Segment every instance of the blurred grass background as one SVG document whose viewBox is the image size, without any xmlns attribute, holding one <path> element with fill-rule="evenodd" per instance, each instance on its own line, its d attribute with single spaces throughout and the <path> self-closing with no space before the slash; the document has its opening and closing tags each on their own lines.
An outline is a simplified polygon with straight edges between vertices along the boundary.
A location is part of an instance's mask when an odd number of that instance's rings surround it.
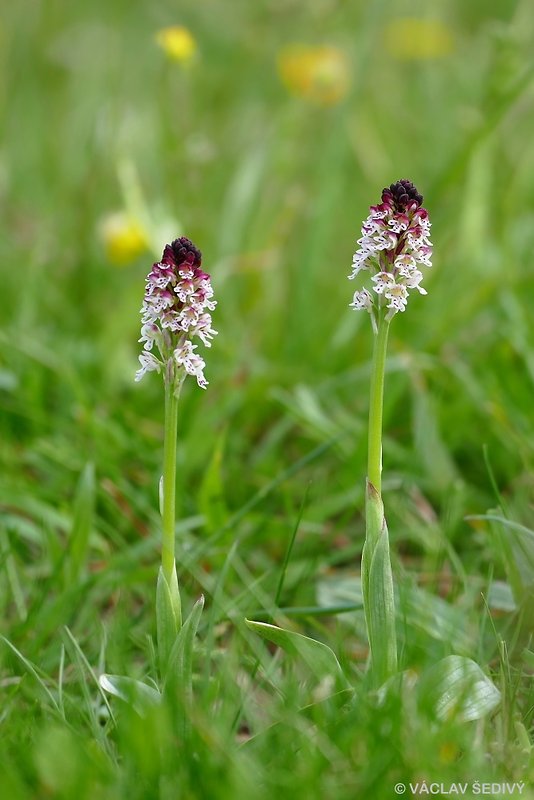
<svg viewBox="0 0 534 800">
<path fill-rule="evenodd" d="M 405 176 L 417 183 L 433 221 L 434 267 L 424 276 L 428 297 L 416 297 L 392 325 L 385 416 L 385 497 L 391 536 L 403 569 L 459 606 L 476 652 L 484 652 L 487 621 L 480 596 L 492 578 L 506 578 L 485 522 L 465 520 L 501 503 L 512 520 L 529 525 L 533 496 L 534 151 L 532 137 L 534 19 L 530 2 L 357 2 L 276 0 L 136 3 L 37 1 L 5 4 L 0 22 L 1 204 L 0 496 L 2 632 L 46 673 L 58 675 L 62 625 L 74 631 L 95 670 L 105 649 L 108 671 L 147 670 L 158 546 L 157 485 L 161 467 L 162 387 L 156 378 L 133 384 L 144 276 L 168 239 L 187 234 L 201 248 L 219 303 L 213 319 L 220 334 L 207 354 L 209 390 L 187 385 L 181 406 L 179 449 L 180 540 L 183 584 L 190 596 L 219 593 L 218 625 L 230 609 L 241 616 L 272 605 L 285 549 L 303 502 L 304 508 L 281 605 L 310 606 L 317 602 L 317 587 L 356 573 L 362 544 L 368 378 L 372 339 L 367 317 L 348 311 L 353 287 L 346 279 L 362 220 L 384 185 Z M 6 654 L 2 724 L 14 743 L 5 756 L 14 763 L 3 791 L 51 785 L 49 725 L 37 709 L 31 681 L 10 678 L 21 670 Z M 333 619 L 320 632 L 349 659 L 364 659 L 362 629 Z M 441 642 L 407 635 L 406 661 L 419 664 L 455 649 L 453 634 Z M 326 797 L 336 783 L 324 753 L 302 780 L 302 795 L 324 773 Z M 60 748 L 73 748 L 73 770 L 81 770 L 88 754 L 61 728 L 52 729 Z M 157 31 L 184 25 L 188 37 L 162 41 Z M 232 643 L 228 658 L 238 673 L 242 644 Z M 240 761 L 238 784 L 252 775 Z M 30 739 L 36 745 L 23 755 L 19 743 Z M 217 580 L 226 562 L 224 592 Z M 486 461 L 502 498 L 495 496 Z M 66 782 L 57 796 L 73 796 Z M 367 722 L 372 753 L 372 713 Z"/>
</svg>

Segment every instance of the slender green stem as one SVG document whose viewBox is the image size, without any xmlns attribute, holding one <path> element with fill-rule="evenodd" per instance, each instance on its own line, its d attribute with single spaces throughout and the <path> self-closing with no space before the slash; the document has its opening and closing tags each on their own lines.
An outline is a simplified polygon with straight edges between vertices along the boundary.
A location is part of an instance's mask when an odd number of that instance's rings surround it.
<svg viewBox="0 0 534 800">
<path fill-rule="evenodd" d="M 178 409 L 178 396 L 182 385 L 182 381 L 176 386 L 172 375 L 167 374 L 165 381 L 165 417 L 164 440 L 164 459 L 162 483 L 162 497 L 160 496 L 160 506 L 162 518 L 162 563 L 158 576 L 156 596 L 156 615 L 159 663 L 162 680 L 165 680 L 171 652 L 182 625 L 181 602 L 175 563 L 176 476 L 176 460 Z"/>
<path fill-rule="evenodd" d="M 369 667 L 371 680 L 375 687 L 380 686 L 397 671 L 397 656 L 394 590 L 390 558 L 389 539 L 381 495 L 383 393 L 389 323 L 386 319 L 386 309 L 380 309 L 375 337 L 371 378 L 368 443 L 368 478 L 366 496 L 366 537 L 362 555 L 361 571 L 363 600 L 369 641 L 370 655 Z"/>
<path fill-rule="evenodd" d="M 176 458 L 178 411 L 178 397 L 175 393 L 173 384 L 170 380 L 165 382 L 165 416 L 164 439 L 163 490 L 162 521 L 162 566 L 165 577 L 170 586 L 175 567 L 175 529 L 176 507 Z"/>
<path fill-rule="evenodd" d="M 380 309 L 379 313 L 377 333 L 375 337 L 371 378 L 368 436 L 368 479 L 380 495 L 381 492 L 382 452 L 382 428 L 384 380 L 389 323 L 385 318 L 385 309 Z"/>
</svg>

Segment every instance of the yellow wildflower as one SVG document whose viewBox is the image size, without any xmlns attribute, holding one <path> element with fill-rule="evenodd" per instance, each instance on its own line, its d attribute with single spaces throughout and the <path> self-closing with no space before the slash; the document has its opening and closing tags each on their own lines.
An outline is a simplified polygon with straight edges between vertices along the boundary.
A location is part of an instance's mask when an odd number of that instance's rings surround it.
<svg viewBox="0 0 534 800">
<path fill-rule="evenodd" d="M 189 64 L 195 55 L 197 50 L 197 46 L 196 41 L 189 30 L 182 26 L 171 26 L 159 30 L 156 34 L 156 41 L 170 59 L 183 64 Z"/>
<path fill-rule="evenodd" d="M 102 222 L 100 228 L 101 236 L 108 260 L 117 265 L 121 265 L 129 263 L 147 250 L 149 246 L 149 238 L 145 229 L 141 222 L 124 212 L 115 212 L 107 216 Z"/>
<path fill-rule="evenodd" d="M 446 24 L 438 20 L 430 20 L 418 18 L 399 18 L 389 23 L 384 32 L 384 39 L 386 50 L 395 58 L 406 61 L 428 60 L 442 57 L 451 53 L 454 47 L 452 32 Z"/>
<path fill-rule="evenodd" d="M 350 68 L 347 57 L 340 49 L 330 46 L 313 46 L 297 44 L 286 46 L 280 53 L 277 62 L 279 75 L 283 83 L 291 93 L 323 106 L 330 106 L 339 103 L 347 94 L 350 84 Z"/>
</svg>

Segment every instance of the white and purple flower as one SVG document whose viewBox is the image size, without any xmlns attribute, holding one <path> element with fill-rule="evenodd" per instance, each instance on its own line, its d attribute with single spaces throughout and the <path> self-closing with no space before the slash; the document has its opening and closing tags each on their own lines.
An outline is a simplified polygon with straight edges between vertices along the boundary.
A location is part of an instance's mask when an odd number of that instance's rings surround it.
<svg viewBox="0 0 534 800">
<path fill-rule="evenodd" d="M 137 382 L 149 371 L 164 371 L 165 378 L 178 387 L 186 373 L 193 375 L 202 389 L 209 385 L 204 375 L 205 362 L 195 351 L 198 346 L 191 341 L 196 335 L 206 347 L 211 347 L 211 339 L 218 333 L 212 327 L 211 312 L 215 307 L 210 275 L 201 269 L 201 253 L 187 237 L 181 237 L 166 245 L 160 262 L 155 263 L 147 277 L 143 305 L 141 309 L 142 319 L 141 337 L 139 341 L 143 343 L 143 350 L 139 357 L 140 365 L 135 378 Z M 160 353 L 159 360 L 153 352 L 154 343 Z"/>
<path fill-rule="evenodd" d="M 388 310 L 386 317 L 389 321 L 398 311 L 405 311 L 410 288 L 424 295 L 427 291 L 419 285 L 424 277 L 418 266 L 431 267 L 432 243 L 429 238 L 431 225 L 427 210 L 422 207 L 423 199 L 411 181 L 401 180 L 382 190 L 382 203 L 370 207 L 370 214 L 363 224 L 358 249 L 354 255 L 352 271 L 348 278 L 353 279 L 361 272 L 366 270 L 371 272 L 372 289 L 378 296 L 375 300 L 367 289 L 356 291 L 350 307 L 356 310 L 367 309 L 373 316 L 375 307 L 386 306 Z"/>
</svg>

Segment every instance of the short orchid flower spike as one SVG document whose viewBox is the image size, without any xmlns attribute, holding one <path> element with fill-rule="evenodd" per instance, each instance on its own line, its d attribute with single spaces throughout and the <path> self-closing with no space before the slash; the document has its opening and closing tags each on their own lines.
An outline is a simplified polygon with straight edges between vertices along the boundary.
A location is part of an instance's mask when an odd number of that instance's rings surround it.
<svg viewBox="0 0 534 800">
<path fill-rule="evenodd" d="M 139 341 L 143 343 L 143 349 L 139 357 L 140 367 L 135 375 L 138 382 L 149 371 L 162 372 L 166 383 L 178 392 L 186 375 L 193 375 L 202 389 L 209 385 L 204 375 L 205 361 L 196 353 L 197 345 L 192 342 L 197 336 L 206 347 L 211 347 L 211 339 L 218 333 L 212 327 L 211 312 L 215 307 L 210 275 L 201 269 L 201 253 L 187 237 L 181 237 L 165 246 L 161 261 L 154 263 L 147 277 L 143 304 L 141 309 L 142 319 L 141 337 Z M 155 344 L 159 355 L 153 352 Z"/>
<path fill-rule="evenodd" d="M 350 305 L 355 310 L 367 309 L 375 322 L 377 310 L 384 306 L 388 309 L 386 316 L 388 322 L 397 312 L 405 310 L 411 288 L 423 295 L 428 292 L 420 285 L 424 275 L 418 267 L 431 267 L 432 243 L 429 238 L 431 225 L 427 210 L 422 206 L 423 198 L 411 181 L 402 179 L 382 191 L 381 203 L 370 207 L 370 213 L 362 226 L 361 237 L 357 242 L 359 247 L 354 255 L 350 279 L 355 279 L 363 270 L 371 273 L 371 292 L 367 289 L 357 290 Z"/>
</svg>

